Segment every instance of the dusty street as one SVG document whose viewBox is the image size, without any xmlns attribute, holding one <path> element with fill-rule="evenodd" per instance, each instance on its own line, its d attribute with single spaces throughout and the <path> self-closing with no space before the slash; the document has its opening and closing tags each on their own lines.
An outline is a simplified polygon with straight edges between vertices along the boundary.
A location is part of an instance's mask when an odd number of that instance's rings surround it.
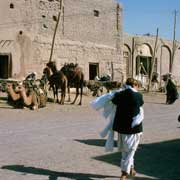
<svg viewBox="0 0 180 180">
<path fill-rule="evenodd" d="M 83 106 L 65 104 L 64 106 L 52 103 L 48 103 L 46 108 L 40 109 L 37 111 L 32 111 L 28 109 L 14 109 L 6 105 L 1 100 L 0 105 L 0 149 L 0 180 L 65 180 L 69 179 L 78 180 L 94 180 L 99 179 L 114 180 L 118 180 L 121 173 L 119 165 L 120 159 L 120 154 L 116 151 L 108 153 L 104 150 L 105 139 L 100 138 L 99 133 L 107 122 L 101 117 L 100 112 L 95 111 L 89 106 L 89 102 L 94 98 L 83 96 Z M 180 180 L 180 170 L 179 166 L 180 158 L 180 123 L 177 122 L 177 117 L 180 112 L 180 100 L 176 101 L 174 105 L 165 105 L 165 96 L 161 94 L 152 94 L 150 95 L 144 94 L 145 104 L 144 134 L 139 148 L 135 157 L 136 169 L 138 173 L 135 180 L 148 180 L 152 179 L 167 180 Z"/>
</svg>

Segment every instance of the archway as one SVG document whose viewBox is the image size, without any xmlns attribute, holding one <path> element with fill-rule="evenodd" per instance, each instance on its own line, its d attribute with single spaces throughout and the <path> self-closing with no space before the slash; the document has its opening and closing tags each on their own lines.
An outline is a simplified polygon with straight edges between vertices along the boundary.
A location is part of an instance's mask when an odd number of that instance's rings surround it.
<svg viewBox="0 0 180 180">
<path fill-rule="evenodd" d="M 140 82 L 141 80 L 142 86 L 145 89 L 147 89 L 148 81 L 149 79 L 152 66 L 152 51 L 151 47 L 147 44 L 141 44 L 136 47 L 136 53 L 137 55 L 135 59 L 135 71 L 136 77 Z"/>
<path fill-rule="evenodd" d="M 141 74 L 145 75 L 149 77 L 152 65 L 152 50 L 149 45 L 145 44 L 142 44 L 137 47 L 136 65 L 136 75 L 140 75 Z"/>
<path fill-rule="evenodd" d="M 171 51 L 169 47 L 165 45 L 161 46 L 161 51 L 160 66 L 160 74 L 162 75 L 170 72 L 170 63 L 171 55 Z"/>
</svg>

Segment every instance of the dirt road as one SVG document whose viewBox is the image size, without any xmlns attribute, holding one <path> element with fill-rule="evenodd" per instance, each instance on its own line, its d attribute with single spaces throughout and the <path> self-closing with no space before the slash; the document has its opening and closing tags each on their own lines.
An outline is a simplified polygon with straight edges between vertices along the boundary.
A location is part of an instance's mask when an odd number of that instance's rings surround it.
<svg viewBox="0 0 180 180">
<path fill-rule="evenodd" d="M 66 104 L 64 106 L 52 103 L 48 103 L 46 108 L 41 109 L 37 111 L 32 111 L 28 109 L 14 109 L 4 104 L 0 101 L 0 173 L 0 180 L 65 180 L 69 179 L 78 180 L 94 180 L 98 179 L 105 180 L 118 180 L 121 172 L 119 167 L 120 155 L 116 150 L 113 152 L 105 152 L 104 147 L 105 139 L 100 138 L 99 133 L 103 128 L 107 122 L 101 117 L 100 113 L 93 110 L 88 104 L 93 98 L 89 96 L 84 96 L 82 106 Z M 144 107 L 145 111 L 144 128 L 144 133 L 141 144 L 135 157 L 136 167 L 138 174 L 135 180 L 148 180 L 152 179 L 167 180 L 179 180 L 180 170 L 179 166 L 180 158 L 180 125 L 177 121 L 177 117 L 180 112 L 180 100 L 176 101 L 174 105 L 165 105 L 165 96 L 161 94 L 144 94 L 145 103 Z"/>
</svg>

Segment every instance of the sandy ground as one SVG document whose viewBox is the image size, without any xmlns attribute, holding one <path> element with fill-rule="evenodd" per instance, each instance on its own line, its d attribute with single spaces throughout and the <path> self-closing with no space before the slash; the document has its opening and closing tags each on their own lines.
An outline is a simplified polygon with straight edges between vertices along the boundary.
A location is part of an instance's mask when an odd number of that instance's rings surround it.
<svg viewBox="0 0 180 180">
<path fill-rule="evenodd" d="M 114 180 L 118 180 L 121 172 L 119 165 L 121 155 L 114 148 L 114 152 L 105 152 L 104 147 L 105 139 L 100 138 L 99 133 L 108 122 L 101 117 L 101 113 L 95 111 L 90 107 L 89 103 L 94 97 L 90 96 L 83 96 L 83 106 L 66 104 L 62 106 L 48 101 L 47 107 L 34 111 L 27 109 L 15 109 L 5 103 L 3 99 L 0 100 L 0 180 L 65 180 L 69 179 L 78 180 L 94 180 L 99 179 Z M 165 94 L 151 93 L 149 94 L 144 94 L 144 98 L 145 102 L 144 107 L 145 112 L 144 127 L 144 134 L 139 148 L 135 157 L 136 169 L 138 173 L 135 180 L 148 180 L 153 179 L 166 180 L 179 180 L 180 174 L 179 161 L 180 163 L 180 125 L 177 121 L 177 117 L 180 113 L 180 100 L 178 100 L 172 105 L 165 105 Z"/>
</svg>

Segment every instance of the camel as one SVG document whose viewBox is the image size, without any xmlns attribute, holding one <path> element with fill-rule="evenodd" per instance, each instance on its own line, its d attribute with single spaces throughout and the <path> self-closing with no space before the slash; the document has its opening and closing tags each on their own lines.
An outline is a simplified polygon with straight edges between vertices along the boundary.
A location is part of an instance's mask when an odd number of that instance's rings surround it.
<svg viewBox="0 0 180 180">
<path fill-rule="evenodd" d="M 67 79 L 65 75 L 60 71 L 56 73 L 51 75 L 49 79 L 49 83 L 50 87 L 52 87 L 54 96 L 54 100 L 56 95 L 57 100 L 56 100 L 58 103 L 63 105 L 65 100 L 66 91 L 67 85 Z M 59 102 L 58 93 L 58 89 L 61 89 L 61 99 Z"/>
<path fill-rule="evenodd" d="M 43 72 L 46 73 L 47 77 L 49 81 L 50 88 L 54 89 L 53 90 L 54 98 L 54 100 L 56 96 L 56 100 L 58 103 L 63 105 L 65 100 L 67 84 L 68 84 L 68 80 L 67 78 L 62 71 L 58 71 L 56 67 L 55 62 L 49 62 L 48 64 L 47 62 L 47 67 L 45 68 Z M 62 90 L 61 91 L 61 99 L 59 102 L 58 93 L 58 89 Z M 53 74 L 51 76 L 50 73 L 49 68 L 51 70 Z M 54 63 L 54 65 L 51 64 Z"/>
<path fill-rule="evenodd" d="M 18 104 L 21 107 L 28 107 L 32 109 L 33 110 L 35 110 L 46 105 L 46 93 L 41 89 L 38 90 L 34 88 L 30 88 L 23 85 L 16 85 L 16 87 L 12 87 L 15 85 L 11 84 L 8 84 L 7 87 L 8 98 L 12 105 L 14 105 L 16 108 Z"/>
<path fill-rule="evenodd" d="M 69 63 L 68 64 L 64 64 L 64 65 L 61 69 L 62 72 L 67 76 L 68 82 L 68 98 L 70 102 L 70 87 L 73 86 L 76 88 L 76 95 L 72 103 L 70 104 L 75 104 L 76 101 L 79 95 L 79 87 L 80 89 L 80 100 L 78 105 L 82 105 L 83 86 L 84 82 L 84 73 L 83 73 L 81 68 L 77 65 L 79 64 Z"/>
<path fill-rule="evenodd" d="M 82 103 L 83 86 L 84 80 L 84 75 L 81 69 L 77 64 L 69 63 L 70 64 L 65 64 L 60 70 L 60 72 L 63 72 L 65 76 L 66 76 L 68 81 L 67 80 L 68 96 L 68 101 L 70 101 L 70 87 L 74 86 L 76 89 L 76 95 L 72 103 L 70 104 L 75 104 L 76 101 L 79 95 L 79 87 L 80 89 L 80 100 L 78 105 L 81 105 Z M 53 72 L 57 72 L 57 70 L 56 63 L 51 61 L 52 62 L 47 63 L 47 65 L 52 71 Z"/>
</svg>

